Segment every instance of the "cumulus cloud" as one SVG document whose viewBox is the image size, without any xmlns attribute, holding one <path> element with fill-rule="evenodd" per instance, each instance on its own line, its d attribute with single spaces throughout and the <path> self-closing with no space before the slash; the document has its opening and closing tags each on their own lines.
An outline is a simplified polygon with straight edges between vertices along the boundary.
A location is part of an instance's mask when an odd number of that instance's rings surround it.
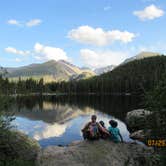
<svg viewBox="0 0 166 166">
<path fill-rule="evenodd" d="M 144 21 L 148 20 L 152 20 L 160 17 L 164 15 L 164 11 L 156 6 L 152 4 L 153 5 L 148 6 L 143 10 L 138 11 L 134 11 L 133 14 L 137 16 L 140 20 Z"/>
<path fill-rule="evenodd" d="M 13 25 L 24 27 L 31 27 L 40 25 L 42 22 L 42 20 L 40 19 L 34 19 L 24 22 L 13 19 L 11 19 L 7 21 L 8 24 Z"/>
<path fill-rule="evenodd" d="M 19 50 L 13 47 L 8 47 L 4 49 L 6 50 L 5 51 L 8 53 L 20 55 L 29 55 L 30 53 L 30 51 L 25 51 Z"/>
<path fill-rule="evenodd" d="M 76 29 L 72 29 L 68 34 L 68 36 L 71 40 L 72 39 L 81 43 L 94 45 L 101 46 L 107 45 L 111 43 L 116 41 L 120 41 L 124 43 L 127 43 L 132 41 L 136 36 L 134 33 L 131 33 L 127 31 L 111 30 L 113 31 L 105 31 L 101 28 L 96 28 L 96 29 L 92 27 L 88 26 L 81 26 Z"/>
<path fill-rule="evenodd" d="M 63 49 L 49 46 L 46 46 L 39 43 L 36 43 L 34 47 L 34 51 L 36 55 L 35 58 L 38 60 L 57 60 L 55 61 L 62 60 L 68 60 L 67 54 L 66 53 Z"/>
<path fill-rule="evenodd" d="M 38 19 L 33 19 L 31 20 L 27 22 L 26 21 L 26 26 L 29 27 L 36 26 L 42 23 L 42 20 Z"/>
<path fill-rule="evenodd" d="M 128 53 L 115 51 L 104 51 L 96 52 L 92 50 L 88 49 L 81 49 L 80 52 L 81 57 L 85 66 L 87 66 L 91 68 L 97 68 L 106 66 L 111 65 L 115 65 L 119 64 L 128 57 Z"/>
<path fill-rule="evenodd" d="M 14 19 L 11 19 L 7 21 L 8 24 L 13 25 L 20 26 L 21 25 L 20 22 Z"/>
<path fill-rule="evenodd" d="M 29 51 L 28 50 L 22 51 L 24 50 L 19 50 L 13 47 L 6 47 L 5 50 L 7 53 L 19 55 L 31 55 L 37 60 L 43 61 L 48 60 L 57 60 L 55 61 L 62 60 L 68 60 L 68 61 L 70 60 L 67 56 L 66 52 L 63 49 L 55 47 L 50 46 L 46 46 L 39 43 L 36 43 L 34 46 L 33 50 Z M 17 61 L 19 61 L 18 58 Z"/>
</svg>

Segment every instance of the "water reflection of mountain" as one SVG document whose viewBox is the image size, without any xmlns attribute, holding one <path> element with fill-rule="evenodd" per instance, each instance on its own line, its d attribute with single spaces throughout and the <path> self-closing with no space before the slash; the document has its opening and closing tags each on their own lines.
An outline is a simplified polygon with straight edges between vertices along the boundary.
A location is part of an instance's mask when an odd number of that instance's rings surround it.
<svg viewBox="0 0 166 166">
<path fill-rule="evenodd" d="M 94 111 L 97 110 L 108 114 L 114 116 L 119 119 L 124 120 L 125 114 L 129 111 L 137 107 L 137 101 L 135 98 L 127 96 L 128 97 L 122 97 L 115 96 L 117 97 L 105 96 L 58 96 L 60 97 L 53 96 L 49 96 L 45 97 L 33 96 L 29 97 L 25 96 L 27 97 L 22 97 L 16 98 L 15 106 L 14 104 L 13 106 L 13 110 L 14 108 L 15 115 L 25 117 L 34 120 L 42 120 L 48 123 L 52 123 L 56 122 L 62 124 L 80 115 L 93 114 Z"/>
<path fill-rule="evenodd" d="M 26 107 L 19 108 L 19 112 L 16 105 L 14 112 L 16 116 L 25 117 L 32 120 L 41 120 L 48 123 L 53 123 L 55 122 L 61 124 L 65 123 L 70 120 L 81 115 L 85 115 L 90 114 L 94 112 L 94 110 L 88 107 L 83 108 L 85 109 L 80 109 L 76 106 L 71 106 L 67 104 L 63 105 L 54 103 L 48 102 L 43 101 L 42 108 L 42 109 L 38 106 L 40 105 L 35 105 L 31 110 Z"/>
</svg>

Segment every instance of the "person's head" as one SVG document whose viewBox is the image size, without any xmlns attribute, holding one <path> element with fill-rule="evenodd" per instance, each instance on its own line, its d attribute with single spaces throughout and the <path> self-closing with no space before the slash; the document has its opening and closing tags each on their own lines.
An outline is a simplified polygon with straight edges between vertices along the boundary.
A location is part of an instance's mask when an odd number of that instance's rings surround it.
<svg viewBox="0 0 166 166">
<path fill-rule="evenodd" d="M 96 122 L 97 116 L 96 115 L 92 115 L 91 118 L 92 122 Z"/>
<path fill-rule="evenodd" d="M 110 120 L 109 123 L 113 128 L 116 128 L 118 125 L 117 121 L 113 120 Z"/>
<path fill-rule="evenodd" d="M 98 122 L 100 123 L 102 127 L 105 127 L 105 123 L 102 121 Z"/>
</svg>

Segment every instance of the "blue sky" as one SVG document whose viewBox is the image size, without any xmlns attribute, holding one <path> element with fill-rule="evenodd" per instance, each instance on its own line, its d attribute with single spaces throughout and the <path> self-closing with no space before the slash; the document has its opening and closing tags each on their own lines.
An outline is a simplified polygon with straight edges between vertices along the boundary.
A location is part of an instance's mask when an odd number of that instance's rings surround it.
<svg viewBox="0 0 166 166">
<path fill-rule="evenodd" d="M 33 63 L 41 63 L 52 59 L 56 60 L 65 59 L 79 66 L 87 66 L 93 68 L 101 67 L 113 64 L 118 64 L 126 58 L 133 56 L 142 51 L 152 51 L 166 53 L 166 40 L 165 36 L 166 28 L 166 17 L 165 13 L 166 9 L 166 0 L 27 0 L 0 0 L 0 66 L 21 66 Z"/>
</svg>

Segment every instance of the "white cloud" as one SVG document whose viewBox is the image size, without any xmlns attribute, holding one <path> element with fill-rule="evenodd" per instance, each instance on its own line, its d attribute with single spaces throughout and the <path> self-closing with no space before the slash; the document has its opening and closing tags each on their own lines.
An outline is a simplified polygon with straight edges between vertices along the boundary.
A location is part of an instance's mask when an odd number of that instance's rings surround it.
<svg viewBox="0 0 166 166">
<path fill-rule="evenodd" d="M 118 41 L 122 41 L 120 42 L 126 43 L 130 42 L 137 36 L 133 33 L 131 33 L 127 31 L 111 30 L 113 31 L 105 31 L 101 28 L 96 28 L 96 29 L 92 27 L 88 26 L 81 26 L 76 29 L 72 29 L 68 34 L 68 36 L 69 38 L 77 41 L 81 43 L 88 44 L 96 45 L 98 46 L 102 46 L 110 44 L 113 42 Z"/>
<path fill-rule="evenodd" d="M 36 26 L 42 23 L 42 20 L 38 19 L 33 19 L 31 20 L 27 22 L 26 21 L 26 26 L 29 27 Z"/>
<path fill-rule="evenodd" d="M 24 51 L 15 49 L 17 48 L 12 47 L 8 47 L 4 49 L 6 50 L 5 51 L 8 53 L 10 53 L 20 55 L 29 55 L 30 53 L 30 51 Z"/>
<path fill-rule="evenodd" d="M 22 27 L 26 27 L 24 26 L 28 27 L 31 27 L 40 25 L 42 22 L 42 20 L 40 19 L 33 19 L 26 22 L 19 21 L 14 19 L 11 19 L 7 21 L 8 24 L 13 25 L 19 26 Z"/>
<path fill-rule="evenodd" d="M 8 24 L 13 25 L 20 26 L 21 25 L 19 21 L 12 19 L 11 19 L 7 21 Z"/>
<path fill-rule="evenodd" d="M 109 11 L 111 8 L 111 6 L 105 6 L 104 9 L 104 11 Z"/>
<path fill-rule="evenodd" d="M 17 62 L 20 62 L 23 61 L 19 58 L 15 58 L 16 63 Z"/>
<path fill-rule="evenodd" d="M 117 65 L 119 64 L 128 57 L 128 53 L 126 52 L 110 51 L 111 50 L 107 51 L 104 51 L 96 52 L 92 50 L 86 49 L 81 49 L 80 51 L 81 57 L 85 66 L 87 66 L 91 68 L 95 68 L 102 67 L 110 65 Z"/>
<path fill-rule="evenodd" d="M 68 58 L 65 51 L 60 48 L 53 47 L 49 46 L 45 46 L 39 43 L 36 43 L 34 47 L 35 54 L 36 54 L 35 58 L 38 60 L 57 60 L 55 61 L 62 60 L 68 60 Z"/>
<path fill-rule="evenodd" d="M 148 6 L 143 10 L 138 11 L 134 11 L 133 14 L 137 16 L 137 17 L 143 21 L 150 20 L 152 20 L 160 17 L 164 15 L 164 11 L 156 6 L 152 4 L 153 5 Z"/>
<path fill-rule="evenodd" d="M 5 51 L 8 53 L 19 55 L 31 55 L 37 60 L 43 61 L 48 60 L 57 60 L 55 61 L 62 60 L 68 60 L 69 62 L 70 58 L 68 58 L 66 53 L 63 49 L 49 46 L 46 46 L 39 43 L 37 43 L 34 45 L 34 49 L 31 51 L 25 50 L 27 51 L 19 50 L 13 47 L 9 47 L 5 48 Z M 17 61 L 19 61 L 18 58 Z"/>
</svg>

